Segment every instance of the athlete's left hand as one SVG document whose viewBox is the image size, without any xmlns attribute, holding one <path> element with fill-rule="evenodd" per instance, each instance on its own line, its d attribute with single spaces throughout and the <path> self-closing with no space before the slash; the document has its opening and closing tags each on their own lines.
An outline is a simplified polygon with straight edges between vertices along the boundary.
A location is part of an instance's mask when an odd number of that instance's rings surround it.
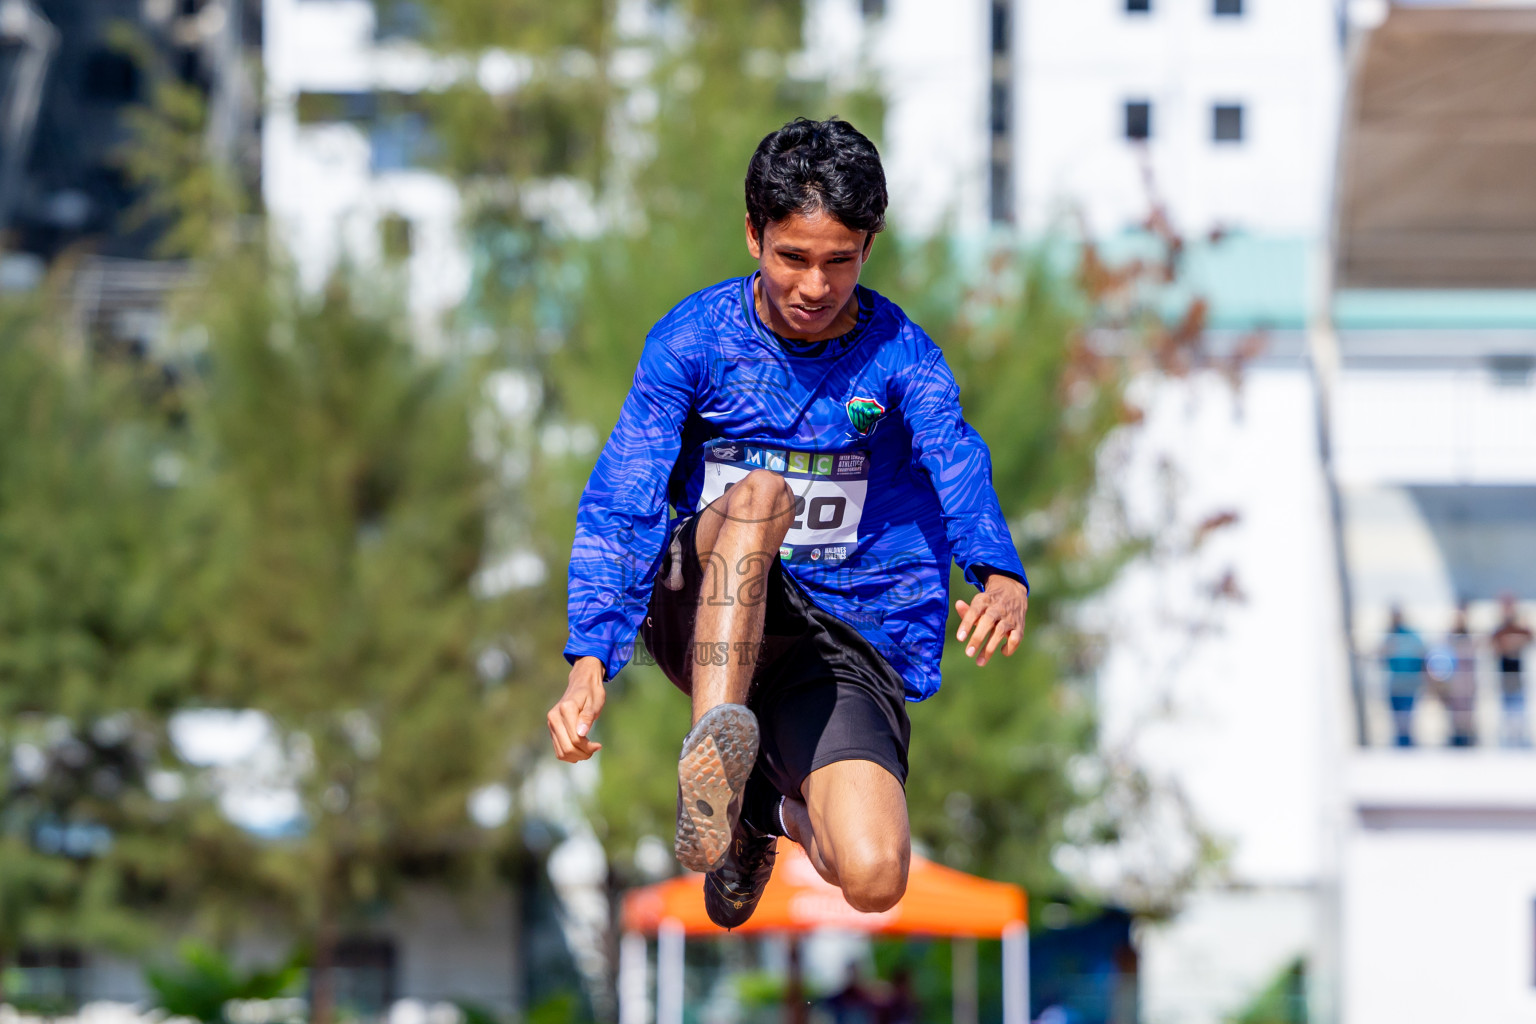
<svg viewBox="0 0 1536 1024">
<path fill-rule="evenodd" d="M 975 657 L 978 667 L 985 665 L 1001 644 L 1004 656 L 1012 655 L 1022 640 L 1028 605 L 1028 593 L 1024 585 L 1009 576 L 994 572 L 983 581 L 986 589 L 977 595 L 972 603 L 957 599 L 955 606 L 962 619 L 956 638 L 961 641 L 971 638 L 965 649 L 966 657 Z"/>
</svg>

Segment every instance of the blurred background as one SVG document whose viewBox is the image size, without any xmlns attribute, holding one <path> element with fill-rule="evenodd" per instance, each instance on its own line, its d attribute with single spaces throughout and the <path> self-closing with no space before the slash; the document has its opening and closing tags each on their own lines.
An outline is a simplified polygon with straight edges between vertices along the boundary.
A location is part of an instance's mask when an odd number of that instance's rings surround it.
<svg viewBox="0 0 1536 1024">
<path fill-rule="evenodd" d="M 1536 769 L 1526 692 L 1536 581 L 1536 7 L 1527 3 L 1281 0 L 0 0 L 0 1021 L 503 1024 L 804 1021 L 1089 1024 L 1265 1024 L 1531 1020 L 1536 1014 Z M 1028 993 L 1004 996 L 1005 941 L 873 933 L 860 924 L 724 939 L 624 931 L 625 895 L 670 878 L 675 752 L 688 707 L 644 657 L 615 679 L 593 762 L 554 762 L 542 716 L 564 687 L 564 576 L 577 495 L 616 416 L 648 326 L 691 291 L 747 270 L 740 180 L 757 140 L 791 117 L 838 115 L 876 139 L 887 165 L 893 212 L 865 274 L 939 340 L 994 456 L 995 483 L 1035 589 L 1024 649 L 982 671 L 950 657 L 943 692 L 915 708 L 909 799 L 918 854 L 1028 892 Z"/>
</svg>

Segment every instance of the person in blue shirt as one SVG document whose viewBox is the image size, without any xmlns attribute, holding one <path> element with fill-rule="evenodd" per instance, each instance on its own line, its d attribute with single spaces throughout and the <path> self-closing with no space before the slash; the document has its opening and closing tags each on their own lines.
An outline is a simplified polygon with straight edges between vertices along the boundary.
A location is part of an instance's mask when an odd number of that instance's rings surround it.
<svg viewBox="0 0 1536 1024">
<path fill-rule="evenodd" d="M 1408 626 L 1401 608 L 1394 605 L 1390 612 L 1390 621 L 1381 652 L 1382 663 L 1386 672 L 1388 696 L 1394 725 L 1395 746 L 1410 747 L 1414 745 L 1412 725 L 1415 701 L 1424 683 L 1427 649 L 1419 634 Z"/>
<path fill-rule="evenodd" d="M 705 873 L 704 896 L 713 921 L 731 928 L 750 918 L 770 875 L 778 835 L 801 844 L 815 868 L 860 911 L 886 911 L 905 891 L 911 844 L 904 792 L 910 725 L 905 706 L 939 689 L 951 558 L 981 593 L 956 603 L 965 653 L 980 665 L 1020 645 L 1028 603 L 1028 583 L 993 489 L 989 449 L 963 419 L 956 382 L 939 349 L 895 304 L 857 283 L 885 214 L 887 191 L 878 153 L 868 139 L 845 121 L 801 118 L 762 139 L 746 176 L 746 242 L 758 270 L 690 295 L 649 331 L 630 390 L 579 503 L 568 581 L 568 687 L 546 719 L 557 755 L 574 763 L 602 749 L 590 736 L 610 681 L 632 657 L 637 634 L 670 680 L 692 698 L 694 725 L 680 751 L 676 851 L 683 866 Z"/>
</svg>

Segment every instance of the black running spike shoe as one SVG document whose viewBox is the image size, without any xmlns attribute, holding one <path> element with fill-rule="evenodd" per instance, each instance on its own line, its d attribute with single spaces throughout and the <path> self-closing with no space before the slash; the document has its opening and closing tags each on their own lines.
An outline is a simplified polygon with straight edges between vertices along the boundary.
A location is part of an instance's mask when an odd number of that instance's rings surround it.
<svg viewBox="0 0 1536 1024">
<path fill-rule="evenodd" d="M 740 814 L 743 793 L 758 752 L 759 730 L 755 715 L 743 705 L 724 703 L 707 712 L 685 738 L 679 763 L 679 792 L 676 837 L 674 847 L 678 861 L 688 870 L 708 872 L 720 867 L 726 859 Z"/>
<path fill-rule="evenodd" d="M 728 929 L 741 926 L 752 916 L 771 876 L 776 857 L 777 837 L 759 831 L 744 821 L 737 824 L 728 853 L 721 867 L 706 874 L 704 881 L 704 900 L 708 915 L 715 924 Z"/>
</svg>

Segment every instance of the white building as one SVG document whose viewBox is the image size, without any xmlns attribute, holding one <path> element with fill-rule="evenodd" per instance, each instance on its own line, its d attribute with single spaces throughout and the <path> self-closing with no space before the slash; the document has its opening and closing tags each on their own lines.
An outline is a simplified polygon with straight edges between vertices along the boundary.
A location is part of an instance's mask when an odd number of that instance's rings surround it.
<svg viewBox="0 0 1536 1024">
<path fill-rule="evenodd" d="M 810 5 L 808 46 L 847 58 L 857 38 L 878 71 L 889 108 L 882 139 L 897 220 L 920 229 L 936 226 L 945 214 L 967 233 L 994 221 L 1015 222 L 1033 237 L 1059 228 L 1075 234 L 1080 213 L 1094 238 L 1107 238 L 1146 222 L 1149 183 L 1190 238 L 1218 229 L 1313 242 L 1323 235 L 1329 205 L 1337 114 L 1343 70 L 1339 0 L 960 0 L 940 5 L 930 0 L 824 0 Z M 863 34 L 854 20 L 865 10 Z"/>
<path fill-rule="evenodd" d="M 1347 695 L 1328 480 L 1317 443 L 1317 389 L 1309 362 L 1307 326 L 1321 304 L 1337 132 L 1345 65 L 1336 0 L 1018 0 L 949 4 L 940 19 L 930 4 L 892 0 L 876 45 L 891 64 L 886 148 L 899 215 L 924 225 L 944 201 L 902 196 L 902 183 L 948 181 L 955 222 L 964 227 L 1012 223 L 1029 239 L 1086 234 L 1112 253 L 1143 229 L 1156 203 L 1187 242 L 1186 275 L 1190 289 L 1210 300 L 1213 345 L 1262 329 L 1268 344 L 1236 392 L 1215 373 L 1182 382 L 1142 381 L 1136 396 L 1148 413 L 1122 478 L 1134 512 L 1150 523 L 1160 512 L 1165 463 L 1180 477 L 1180 526 L 1191 535 L 1206 516 L 1233 511 L 1238 520 L 1187 557 L 1151 560 L 1129 571 L 1097 612 L 1111 650 L 1101 672 L 1102 743 L 1140 764 L 1170 792 L 1182 793 L 1197 818 L 1229 851 L 1222 874 L 1198 888 L 1179 917 L 1141 933 L 1141 1017 L 1148 1024 L 1213 1024 L 1239 1011 L 1290 964 L 1304 959 L 1314 990 L 1327 994 L 1333 931 L 1327 900 L 1333 871 L 1324 809 L 1337 750 L 1329 738 Z M 924 41 L 951 55 L 962 32 L 970 46 L 959 66 L 923 69 Z M 1230 570 L 1242 600 L 1213 607 L 1201 590 Z M 1215 627 L 1195 642 L 1191 629 Z"/>
<path fill-rule="evenodd" d="M 371 0 L 263 0 L 263 58 L 265 97 L 262 127 L 262 187 L 264 204 L 306 287 L 316 288 L 343 259 L 365 265 L 396 264 L 420 338 L 440 338 L 443 316 L 463 298 L 470 284 L 470 258 L 459 232 L 460 195 L 450 181 L 422 168 L 422 147 L 429 145 L 421 113 L 410 110 L 409 97 L 428 88 L 440 88 L 465 75 L 478 74 L 490 85 L 504 87 L 508 74 L 496 74 L 507 61 L 489 57 L 478 67 L 459 67 L 380 26 Z"/>
<path fill-rule="evenodd" d="M 1212 341 L 1258 327 L 1268 332 L 1267 354 L 1248 368 L 1240 398 L 1214 379 L 1142 389 L 1148 416 L 1127 476 L 1129 493 L 1152 504 L 1163 459 L 1178 469 L 1189 514 L 1233 510 L 1240 519 L 1183 565 L 1148 563 L 1128 573 L 1103 610 L 1112 645 L 1101 683 L 1104 735 L 1184 794 L 1204 824 L 1230 844 L 1225 882 L 1198 889 L 1182 916 L 1142 933 L 1142 1016 L 1147 1023 L 1215 1021 L 1237 1010 L 1290 958 L 1306 958 L 1315 1020 L 1527 1020 L 1536 1006 L 1536 762 L 1524 751 L 1390 752 L 1385 700 L 1373 656 L 1393 602 L 1433 640 L 1459 598 L 1470 598 L 1474 630 L 1491 629 L 1498 590 L 1536 597 L 1536 298 L 1526 129 L 1536 103 L 1527 68 L 1536 36 L 1526 4 L 1336 3 L 1331 0 L 1022 0 L 951 5 L 941 20 L 925 5 L 893 0 L 879 30 L 892 84 L 886 152 L 909 223 L 933 222 L 947 204 L 962 227 L 1013 219 L 1029 238 L 1080 228 L 1107 246 L 1142 224 L 1155 200 L 1189 241 L 1192 286 L 1212 300 Z M 1197 583 L 1231 566 L 1245 600 L 1218 615 L 1220 633 L 1191 648 L 1179 627 Z M 1498 734 L 1497 688 L 1484 658 L 1479 730 L 1486 745 Z M 1425 700 L 1414 724 L 1422 744 L 1445 742 L 1444 711 Z M 963 60 L 924 69 L 924 43 Z M 948 193 L 903 198 L 903 187 L 928 182 Z M 1346 168 L 1335 212 L 1335 165 Z"/>
<path fill-rule="evenodd" d="M 1196 238 L 1218 229 L 1309 241 L 1321 236 L 1327 213 L 1341 69 L 1336 0 L 1099 0 L 1083 3 L 1016 0 L 1014 189 L 1020 225 L 1032 235 L 1051 229 L 1067 211 L 1080 210 L 1093 236 L 1103 238 L 1146 222 L 1148 181 L 1172 212 L 1176 228 Z"/>
<path fill-rule="evenodd" d="M 1429 640 L 1439 637 L 1457 600 L 1470 598 L 1473 631 L 1491 630 L 1498 591 L 1536 597 L 1536 277 L 1526 131 L 1536 106 L 1527 68 L 1536 45 L 1536 12 L 1514 3 L 1350 4 L 1346 53 L 1334 3 L 1199 0 L 1019 4 L 1018 120 L 1008 124 L 1017 219 L 1035 237 L 1076 209 L 1093 237 L 1109 241 L 1145 216 L 1148 177 L 1176 227 L 1193 239 L 1218 228 L 1235 236 L 1192 252 L 1193 283 L 1213 300 L 1213 342 L 1232 330 L 1268 328 L 1269 352 L 1248 370 L 1240 401 L 1214 380 L 1145 391 L 1149 416 L 1127 486 L 1149 497 L 1155 485 L 1134 475 L 1166 459 L 1181 472 L 1187 509 L 1237 511 L 1239 521 L 1181 569 L 1150 564 L 1131 571 L 1107 604 L 1113 648 L 1102 678 L 1105 743 L 1132 743 L 1143 761 L 1184 792 L 1205 823 L 1231 843 L 1227 884 L 1202 888 L 1178 920 L 1143 933 L 1143 1019 L 1212 1022 L 1238 1009 L 1270 971 L 1297 954 L 1308 959 L 1316 1020 L 1527 1020 L 1536 1004 L 1536 800 L 1529 752 L 1495 749 L 1499 704 L 1489 656 L 1482 657 L 1478 751 L 1393 751 L 1375 656 L 1390 604 L 1400 603 Z M 1194 581 L 1230 565 L 1247 600 L 1221 615 L 1222 632 L 1187 655 L 1176 625 Z M 1437 702 L 1420 701 L 1414 728 L 1420 744 L 1444 744 L 1448 726 Z"/>
<path fill-rule="evenodd" d="M 1393 750 L 1381 678 L 1373 655 L 1392 604 L 1432 642 L 1444 634 L 1457 601 L 1469 601 L 1472 630 L 1486 637 L 1498 614 L 1492 599 L 1505 590 L 1523 597 L 1528 623 L 1536 594 L 1536 324 L 1536 206 L 1529 173 L 1529 130 L 1536 121 L 1536 10 L 1530 3 L 1402 4 L 1359 41 L 1342 150 L 1331 345 L 1333 366 L 1325 371 L 1358 672 L 1360 716 L 1352 721 L 1331 812 L 1337 844 L 1341 1019 L 1350 1024 L 1411 1020 L 1523 1021 L 1536 1014 L 1536 759 L 1529 748 L 1500 748 L 1500 690 L 1490 650 L 1479 661 L 1475 749 Z M 1438 701 L 1420 700 L 1411 731 L 1418 743 L 1441 747 L 1446 741 L 1447 719 Z"/>
</svg>

